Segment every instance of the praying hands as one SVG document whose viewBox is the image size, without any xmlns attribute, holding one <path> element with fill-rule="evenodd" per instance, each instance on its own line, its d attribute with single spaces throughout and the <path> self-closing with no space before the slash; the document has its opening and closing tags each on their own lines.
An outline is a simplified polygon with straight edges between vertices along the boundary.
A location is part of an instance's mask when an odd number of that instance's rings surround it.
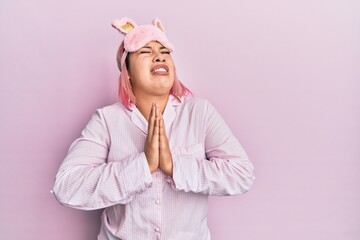
<svg viewBox="0 0 360 240">
<path fill-rule="evenodd" d="M 172 176 L 173 170 L 173 164 L 172 157 L 168 142 L 168 139 L 166 135 L 165 127 L 163 118 L 158 105 L 154 102 L 152 105 L 148 122 L 148 134 L 145 143 L 144 151 L 149 165 L 150 171 L 153 172 L 157 169 L 160 168 L 161 171 L 170 176 Z"/>
</svg>

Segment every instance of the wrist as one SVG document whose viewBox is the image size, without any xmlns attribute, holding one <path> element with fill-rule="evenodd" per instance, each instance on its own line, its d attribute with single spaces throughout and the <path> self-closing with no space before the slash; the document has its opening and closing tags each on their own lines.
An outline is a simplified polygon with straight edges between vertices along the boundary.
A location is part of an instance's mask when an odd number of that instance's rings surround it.
<svg viewBox="0 0 360 240">
<path fill-rule="evenodd" d="M 162 162 L 160 162 L 159 168 L 166 174 L 170 176 L 174 175 L 173 174 L 173 166 L 172 159 L 171 161 L 166 163 Z"/>
<path fill-rule="evenodd" d="M 158 166 L 150 165 L 149 164 L 149 168 L 152 174 L 154 172 L 158 169 Z"/>
</svg>

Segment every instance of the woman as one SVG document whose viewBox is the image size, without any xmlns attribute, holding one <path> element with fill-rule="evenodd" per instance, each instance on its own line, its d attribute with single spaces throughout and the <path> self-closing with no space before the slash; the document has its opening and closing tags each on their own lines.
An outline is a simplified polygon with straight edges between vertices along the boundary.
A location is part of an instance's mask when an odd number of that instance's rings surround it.
<svg viewBox="0 0 360 240">
<path fill-rule="evenodd" d="M 246 192 L 253 183 L 253 167 L 242 147 L 213 106 L 206 100 L 192 96 L 187 88 L 177 79 L 174 64 L 170 53 L 174 48 L 164 35 L 164 28 L 159 20 L 155 19 L 152 25 L 138 25 L 128 17 L 113 21 L 113 26 L 126 36 L 120 46 L 117 57 L 118 65 L 121 72 L 120 78 L 119 97 L 121 101 L 97 110 L 79 137 L 72 144 L 67 155 L 59 169 L 54 186 L 53 191 L 58 201 L 63 205 L 86 210 L 105 208 L 102 215 L 102 224 L 98 239 L 122 239 L 207 240 L 211 238 L 207 223 L 207 207 L 209 195 L 234 195 Z"/>
</svg>

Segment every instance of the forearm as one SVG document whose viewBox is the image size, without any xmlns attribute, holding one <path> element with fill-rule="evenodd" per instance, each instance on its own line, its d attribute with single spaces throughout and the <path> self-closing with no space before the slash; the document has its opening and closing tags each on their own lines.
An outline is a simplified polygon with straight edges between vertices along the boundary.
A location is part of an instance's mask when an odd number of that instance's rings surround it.
<svg viewBox="0 0 360 240">
<path fill-rule="evenodd" d="M 168 176 L 168 180 L 172 185 L 174 190 L 189 192 L 201 193 L 209 195 L 234 195 L 244 193 L 248 190 L 254 181 L 253 166 L 244 152 L 243 151 L 239 154 L 234 155 L 230 154 L 212 157 L 208 160 L 194 156 L 178 156 L 174 155 L 174 160 L 173 175 L 172 179 Z"/>
<path fill-rule="evenodd" d="M 200 137 L 197 142 L 186 146 L 174 146 L 173 159 L 173 178 L 168 177 L 168 181 L 172 184 L 173 188 L 180 191 L 200 193 L 211 195 L 232 195 L 244 193 L 250 188 L 255 178 L 253 174 L 254 167 L 243 148 L 237 139 L 233 134 L 223 119 L 216 110 L 210 103 L 207 102 L 199 111 L 204 111 L 203 123 L 198 128 L 204 127 L 204 138 Z M 191 129 L 188 131 L 199 131 L 196 129 Z"/>
<path fill-rule="evenodd" d="M 61 204 L 75 208 L 89 210 L 103 208 L 117 204 L 125 204 L 131 201 L 134 195 L 142 192 L 152 186 L 152 177 L 144 153 L 140 153 L 132 158 L 124 159 L 117 162 L 113 162 L 107 163 L 102 160 L 104 149 L 99 148 L 93 151 L 90 157 L 85 157 L 81 153 L 81 149 L 78 150 L 74 149 L 67 157 L 64 161 L 58 172 L 53 189 L 54 195 Z"/>
</svg>

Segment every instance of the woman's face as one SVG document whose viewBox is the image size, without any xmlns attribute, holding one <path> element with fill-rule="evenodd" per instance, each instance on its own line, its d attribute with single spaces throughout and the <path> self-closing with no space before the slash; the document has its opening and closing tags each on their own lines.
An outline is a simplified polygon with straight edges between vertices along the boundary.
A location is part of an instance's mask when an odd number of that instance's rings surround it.
<svg viewBox="0 0 360 240">
<path fill-rule="evenodd" d="M 137 51 L 129 54 L 129 64 L 128 71 L 132 87 L 135 97 L 140 97 L 146 95 L 160 96 L 161 95 L 169 94 L 171 88 L 174 82 L 174 64 L 171 56 L 169 50 L 159 43 L 160 42 L 152 41 Z"/>
</svg>

